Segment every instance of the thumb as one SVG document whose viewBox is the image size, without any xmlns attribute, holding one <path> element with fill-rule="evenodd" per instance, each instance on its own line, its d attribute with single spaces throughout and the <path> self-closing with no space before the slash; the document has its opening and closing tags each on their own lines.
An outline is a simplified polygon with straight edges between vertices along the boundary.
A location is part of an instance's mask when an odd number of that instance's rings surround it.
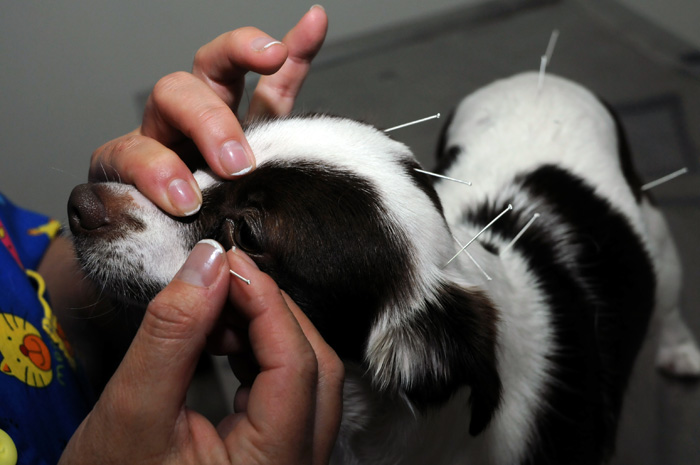
<svg viewBox="0 0 700 465">
<path fill-rule="evenodd" d="M 114 400 L 118 401 L 131 421 L 147 421 L 149 426 L 165 430 L 176 421 L 184 404 L 186 393 L 202 350 L 225 302 L 228 292 L 228 266 L 224 250 L 217 242 L 206 240 L 196 245 L 185 263 L 173 280 L 149 305 L 137 334 L 119 368 L 105 390 L 103 396 L 118 396 Z"/>
</svg>

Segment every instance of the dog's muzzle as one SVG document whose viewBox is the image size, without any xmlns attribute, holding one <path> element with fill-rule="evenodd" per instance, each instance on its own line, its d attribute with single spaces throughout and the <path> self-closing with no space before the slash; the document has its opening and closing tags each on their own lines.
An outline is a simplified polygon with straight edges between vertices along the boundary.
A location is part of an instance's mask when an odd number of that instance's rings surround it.
<svg viewBox="0 0 700 465">
<path fill-rule="evenodd" d="M 108 184 L 100 183 L 87 183 L 75 187 L 70 195 L 68 203 L 68 219 L 71 232 L 76 236 L 104 236 L 123 230 L 138 230 L 144 225 L 128 212 L 133 209 L 133 199 L 129 194 L 110 188 Z"/>
<path fill-rule="evenodd" d="M 71 193 L 68 204 L 68 218 L 71 231 L 76 235 L 96 232 L 103 228 L 108 228 L 110 224 L 110 219 L 105 205 L 95 189 L 93 184 L 83 184 L 75 187 Z"/>
</svg>

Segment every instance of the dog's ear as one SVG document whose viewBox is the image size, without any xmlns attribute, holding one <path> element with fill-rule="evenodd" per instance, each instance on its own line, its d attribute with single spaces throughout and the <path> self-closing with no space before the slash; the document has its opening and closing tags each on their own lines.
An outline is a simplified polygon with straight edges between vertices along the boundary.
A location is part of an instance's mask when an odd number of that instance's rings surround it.
<svg viewBox="0 0 700 465">
<path fill-rule="evenodd" d="M 470 404 L 472 413 L 469 431 L 474 436 L 482 432 L 490 422 L 500 402 L 502 385 L 497 368 L 496 351 L 498 310 L 483 292 L 465 289 L 453 284 L 443 284 L 432 300 L 426 302 L 418 309 L 411 309 L 410 313 L 401 312 L 400 316 L 381 319 L 375 326 L 369 341 L 366 359 L 374 385 L 382 391 L 404 397 L 420 409 L 445 402 L 460 388 L 468 385 L 471 389 Z"/>
</svg>

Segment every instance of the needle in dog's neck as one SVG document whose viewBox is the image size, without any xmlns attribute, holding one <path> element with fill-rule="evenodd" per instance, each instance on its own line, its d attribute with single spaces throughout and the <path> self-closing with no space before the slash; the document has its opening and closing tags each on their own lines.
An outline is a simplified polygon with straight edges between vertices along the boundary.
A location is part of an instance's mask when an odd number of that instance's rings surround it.
<svg viewBox="0 0 700 465">
<path fill-rule="evenodd" d="M 441 115 L 438 112 L 437 114 L 393 127 L 384 130 L 385 133 L 424 122 L 434 119 L 439 119 Z M 428 175 L 464 184 L 470 186 L 473 184 L 470 182 L 461 180 L 435 173 L 416 168 L 415 171 Z"/>
<path fill-rule="evenodd" d="M 502 255 L 511 248 L 512 248 L 514 244 L 518 241 L 531 225 L 541 216 L 539 213 L 535 213 L 531 219 L 528 222 L 519 232 L 513 239 L 500 253 Z"/>
<path fill-rule="evenodd" d="M 451 181 L 463 184 L 470 186 L 472 186 L 472 183 L 468 181 L 465 181 L 450 177 L 435 173 L 416 168 L 414 168 L 414 171 L 428 175 Z"/>
<path fill-rule="evenodd" d="M 440 117 L 440 113 L 437 113 L 437 114 L 424 118 L 406 123 L 386 129 L 384 129 L 385 134 L 386 133 L 391 132 L 395 130 L 410 126 L 417 124 L 434 119 L 439 119 Z"/>
<path fill-rule="evenodd" d="M 678 177 L 688 172 L 688 168 L 683 168 L 656 180 L 643 185 L 641 188 L 642 191 L 645 191 L 651 189 Z"/>
<path fill-rule="evenodd" d="M 548 44 L 545 54 L 541 57 L 539 74 L 538 85 L 538 93 L 542 88 L 547 67 L 551 60 L 553 53 L 559 34 L 559 30 L 554 30 L 551 35 Z"/>
<path fill-rule="evenodd" d="M 466 253 L 468 257 L 484 276 L 487 280 L 488 281 L 492 281 L 492 279 L 480 265 L 472 255 L 466 250 L 465 249 L 465 253 Z M 460 248 L 463 247 L 462 243 L 453 235 L 452 237 L 459 246 Z"/>
<path fill-rule="evenodd" d="M 510 203 L 508 207 L 489 223 L 480 231 L 465 245 L 444 265 L 446 266 L 448 265 L 463 252 L 467 249 L 467 247 L 473 243 L 479 236 L 493 225 L 497 221 L 504 215 L 514 208 Z"/>
</svg>

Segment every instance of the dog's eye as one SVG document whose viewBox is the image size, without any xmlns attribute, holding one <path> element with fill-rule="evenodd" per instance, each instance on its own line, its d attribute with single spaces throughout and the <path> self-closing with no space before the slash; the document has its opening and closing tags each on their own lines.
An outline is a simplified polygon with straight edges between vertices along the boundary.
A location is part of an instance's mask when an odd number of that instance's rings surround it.
<svg viewBox="0 0 700 465">
<path fill-rule="evenodd" d="M 240 219 L 235 229 L 234 239 L 240 248 L 249 253 L 258 253 L 261 251 L 261 247 L 257 238 L 253 230 L 247 221 Z"/>
<path fill-rule="evenodd" d="M 228 248 L 235 246 L 249 254 L 258 254 L 262 252 L 262 248 L 253 228 L 246 219 L 245 217 L 241 217 L 235 220 L 227 219 L 222 236 L 222 244 Z"/>
</svg>

